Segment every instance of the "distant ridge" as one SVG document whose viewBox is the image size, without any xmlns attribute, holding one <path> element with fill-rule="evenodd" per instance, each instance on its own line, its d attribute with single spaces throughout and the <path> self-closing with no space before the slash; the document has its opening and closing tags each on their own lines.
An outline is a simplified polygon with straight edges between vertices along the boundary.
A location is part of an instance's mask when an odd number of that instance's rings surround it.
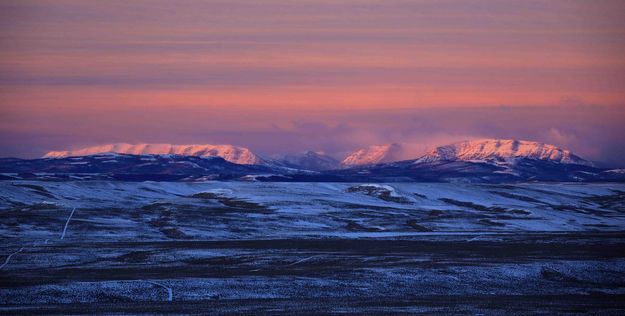
<svg viewBox="0 0 625 316">
<path fill-rule="evenodd" d="M 108 153 L 139 155 L 172 155 L 202 157 L 220 157 L 232 163 L 250 165 L 269 165 L 316 171 L 333 169 L 341 167 L 346 168 L 396 162 L 405 159 L 402 146 L 397 144 L 374 145 L 354 151 L 339 163 L 331 157 L 313 151 L 309 151 L 296 155 L 289 155 L 273 160 L 265 160 L 255 154 L 247 148 L 229 145 L 196 144 L 192 145 L 115 143 L 73 150 L 48 152 L 43 158 L 60 158 L 76 156 L 85 156 Z M 438 147 L 417 158 L 413 158 L 415 164 L 440 161 L 459 161 L 506 162 L 511 163 L 521 158 L 537 160 L 563 164 L 572 164 L 588 166 L 595 166 L 592 162 L 584 159 L 568 150 L 560 148 L 554 145 L 534 141 L 507 139 L 478 139 L 455 143 Z"/>
<path fill-rule="evenodd" d="M 564 164 L 572 164 L 588 166 L 593 166 L 593 163 L 578 156 L 565 149 L 562 149 L 553 145 L 538 142 L 522 140 L 500 139 L 481 139 L 475 140 L 465 141 L 438 147 L 415 161 L 416 163 L 440 161 L 464 161 L 495 160 L 504 161 L 514 159 L 522 158 L 554 162 Z"/>
<path fill-rule="evenodd" d="M 308 151 L 302 153 L 290 155 L 286 155 L 270 162 L 278 166 L 282 166 L 292 168 L 310 170 L 317 171 L 337 169 L 340 163 L 335 159 L 326 155 L 322 152 Z"/>
<path fill-rule="evenodd" d="M 216 145 L 206 144 L 184 145 L 160 144 L 137 144 L 118 143 L 89 147 L 76 150 L 62 151 L 53 151 L 49 152 L 42 157 L 47 158 L 60 158 L 76 156 L 86 156 L 105 153 L 132 154 L 133 155 L 174 155 L 204 157 L 220 157 L 232 163 L 249 165 L 262 164 L 263 160 L 246 148 L 229 145 Z"/>
<path fill-rule="evenodd" d="M 115 144 L 92 147 L 74 151 L 64 151 L 47 153 L 46 158 L 32 159 L 0 158 L 0 180 L 67 180 L 78 179 L 138 181 L 196 181 L 219 180 L 294 182 L 449 182 L 506 183 L 552 181 L 563 182 L 625 182 L 625 172 L 621 169 L 601 168 L 565 149 L 539 142 L 499 139 L 481 139 L 441 146 L 416 159 L 397 161 L 396 148 L 392 145 L 372 146 L 351 154 L 353 166 L 333 169 L 337 161 L 321 153 L 307 152 L 280 160 L 263 160 L 246 149 L 229 145 L 217 145 Z"/>
</svg>

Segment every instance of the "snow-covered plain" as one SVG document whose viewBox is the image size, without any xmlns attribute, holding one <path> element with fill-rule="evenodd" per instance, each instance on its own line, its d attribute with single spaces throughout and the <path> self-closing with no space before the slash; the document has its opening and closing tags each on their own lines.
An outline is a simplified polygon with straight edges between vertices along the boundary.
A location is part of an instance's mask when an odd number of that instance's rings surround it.
<svg viewBox="0 0 625 316">
<path fill-rule="evenodd" d="M 599 230 L 606 231 L 619 231 L 625 229 L 625 206 L 620 199 L 625 193 L 625 184 L 585 184 L 565 183 L 501 185 L 423 183 L 362 184 L 328 183 L 168 182 L 131 182 L 97 181 L 45 182 L 0 181 L 0 208 L 7 210 L 41 208 L 47 208 L 60 213 L 76 208 L 78 212 L 90 211 L 90 221 L 96 221 L 108 211 L 117 210 L 119 214 L 108 216 L 107 222 L 118 221 L 122 224 L 132 220 L 138 209 L 141 216 L 152 216 L 145 208 L 169 209 L 175 215 L 179 207 L 201 218 L 208 226 L 199 228 L 199 222 L 176 224 L 181 232 L 201 239 L 235 238 L 279 238 L 297 235 L 324 236 L 347 236 L 353 232 L 366 232 L 372 235 L 421 234 L 405 222 L 413 220 L 425 229 L 434 233 L 455 232 L 477 233 L 488 232 L 534 231 L 550 231 L 555 232 Z M 224 198 L 254 206 L 251 211 L 229 212 L 239 224 L 246 227 L 245 232 L 238 231 L 240 227 L 219 227 L 211 225 L 219 219 L 209 209 L 229 207 L 218 200 Z M 18 227 L 4 227 L 4 235 L 28 237 L 28 233 Z M 355 189 L 373 187 L 389 192 L 389 199 Z M 133 230 L 116 234 L 118 238 L 136 238 Z M 358 222 L 362 229 L 348 229 L 345 224 L 350 221 Z M 193 195 L 209 191 L 214 197 L 200 198 Z M 255 222 L 249 218 L 262 219 Z M 151 231 L 140 231 L 145 235 Z"/>
<path fill-rule="evenodd" d="M 261 312 L 276 309 L 299 309 L 303 312 L 424 312 L 509 313 L 524 303 L 541 306 L 536 297 L 548 297 L 555 303 L 536 308 L 549 313 L 575 308 L 600 308 L 605 312 L 622 311 L 623 306 L 616 303 L 625 293 L 625 184 L 533 183 L 529 184 L 357 183 L 154 182 L 86 181 L 0 181 L 0 263 L 0 311 L 12 314 L 46 310 L 57 312 L 132 312 L 149 300 L 152 313 L 180 311 L 176 302 L 185 302 L 186 313 L 200 313 L 206 303 L 221 311 Z M 491 305 L 493 299 L 510 305 Z"/>
</svg>

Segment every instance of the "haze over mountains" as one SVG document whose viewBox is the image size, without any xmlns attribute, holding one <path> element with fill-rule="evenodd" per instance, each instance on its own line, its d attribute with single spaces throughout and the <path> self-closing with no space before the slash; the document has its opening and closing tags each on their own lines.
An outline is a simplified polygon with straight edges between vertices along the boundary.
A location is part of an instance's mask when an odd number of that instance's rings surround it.
<svg viewBox="0 0 625 316">
<path fill-rule="evenodd" d="M 402 149 L 401 145 L 393 143 L 394 144 L 378 145 L 374 145 L 361 149 L 357 150 L 346 157 L 341 163 L 342 166 L 349 167 L 392 162 L 401 160 L 400 157 L 400 153 Z"/>
</svg>

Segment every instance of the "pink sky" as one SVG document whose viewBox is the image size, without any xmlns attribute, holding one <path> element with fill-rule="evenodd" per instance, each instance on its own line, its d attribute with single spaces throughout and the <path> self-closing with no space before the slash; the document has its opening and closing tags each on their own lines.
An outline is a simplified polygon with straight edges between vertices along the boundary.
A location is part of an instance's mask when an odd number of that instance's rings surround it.
<svg viewBox="0 0 625 316">
<path fill-rule="evenodd" d="M 623 134 L 625 95 L 625 1 L 262 1 L 0 1 L 0 155 L 36 157 L 47 151 L 114 142 L 233 143 L 264 153 L 322 149 L 337 155 L 363 145 L 384 142 L 427 144 L 476 137 L 504 137 L 550 141 L 599 160 L 625 164 L 625 158 L 615 156 L 625 145 Z"/>
</svg>

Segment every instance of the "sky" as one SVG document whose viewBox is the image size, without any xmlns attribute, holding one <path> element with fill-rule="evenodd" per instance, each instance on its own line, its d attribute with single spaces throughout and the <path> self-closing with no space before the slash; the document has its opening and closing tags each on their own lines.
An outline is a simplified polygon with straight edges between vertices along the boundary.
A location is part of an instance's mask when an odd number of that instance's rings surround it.
<svg viewBox="0 0 625 316">
<path fill-rule="evenodd" d="M 430 147 L 473 138 L 513 138 L 546 142 L 570 149 L 581 156 L 613 166 L 625 166 L 625 18 L 625 1 L 596 0 L 502 1 L 493 0 L 453 1 L 438 0 L 392 1 L 343 0 L 293 1 L 157 1 L 52 1 L 6 0 L 0 2 L 0 156 L 39 157 L 46 152 L 109 143 L 233 144 L 249 148 L 262 155 L 317 150 L 340 158 L 352 150 L 372 144 L 403 143 L 416 156 Z"/>
</svg>

